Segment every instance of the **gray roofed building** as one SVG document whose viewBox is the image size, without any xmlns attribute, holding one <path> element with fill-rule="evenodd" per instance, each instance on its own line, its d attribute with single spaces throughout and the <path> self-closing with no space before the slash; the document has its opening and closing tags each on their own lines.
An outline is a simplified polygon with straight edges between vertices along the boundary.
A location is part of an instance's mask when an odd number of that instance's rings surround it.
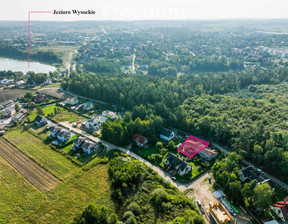
<svg viewBox="0 0 288 224">
<path fill-rule="evenodd" d="M 164 163 L 165 167 L 167 167 L 176 171 L 181 176 L 185 175 L 186 174 L 190 171 L 192 170 L 192 166 L 190 164 L 178 157 L 174 154 L 169 152 L 165 159 L 164 158 Z"/>
<path fill-rule="evenodd" d="M 76 138 L 73 142 L 73 148 L 75 149 L 79 149 L 86 139 L 85 137 L 80 137 Z"/>
<path fill-rule="evenodd" d="M 175 133 L 171 130 L 170 129 L 162 128 L 160 135 L 160 138 L 166 141 L 170 141 L 171 140 L 175 137 Z"/>
<path fill-rule="evenodd" d="M 46 118 L 39 115 L 38 114 L 34 120 L 34 122 L 38 125 L 36 126 L 40 126 L 39 127 L 44 125 L 47 124 L 47 119 Z"/>
<path fill-rule="evenodd" d="M 254 180 L 256 180 L 258 183 L 259 184 L 267 182 L 270 182 L 270 179 L 265 178 L 262 171 L 258 170 L 260 171 L 255 170 L 252 166 L 249 166 L 244 168 L 240 170 L 239 171 L 240 175 L 239 179 L 243 182 Z"/>
<path fill-rule="evenodd" d="M 99 145 L 98 145 L 95 143 L 91 141 L 87 140 L 85 140 L 84 143 L 82 143 L 81 147 L 84 153 L 88 154 L 88 155 L 92 153 L 95 149 L 97 149 Z"/>
</svg>

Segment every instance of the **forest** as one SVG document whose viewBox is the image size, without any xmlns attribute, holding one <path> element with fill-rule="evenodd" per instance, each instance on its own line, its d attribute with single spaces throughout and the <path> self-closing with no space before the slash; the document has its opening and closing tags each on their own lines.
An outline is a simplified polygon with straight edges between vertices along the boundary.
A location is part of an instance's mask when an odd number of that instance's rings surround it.
<svg viewBox="0 0 288 224">
<path fill-rule="evenodd" d="M 213 175 L 217 184 L 219 184 L 226 194 L 232 199 L 234 203 L 243 205 L 246 207 L 253 207 L 258 209 L 260 211 L 257 213 L 258 217 L 266 213 L 262 211 L 268 210 L 273 201 L 282 200 L 278 198 L 275 198 L 276 196 L 270 185 L 268 183 L 258 184 L 256 179 L 242 185 L 239 179 L 239 173 L 240 163 L 242 158 L 234 152 L 225 158 L 220 161 L 215 163 L 212 168 Z"/>
<path fill-rule="evenodd" d="M 153 223 L 184 224 L 188 223 L 195 224 L 203 224 L 205 223 L 202 217 L 196 210 L 195 206 L 185 195 L 181 193 L 167 181 L 160 177 L 152 170 L 140 162 L 132 159 L 124 154 L 117 152 L 113 156 L 117 156 L 110 161 L 109 174 L 111 179 L 112 197 L 116 205 L 117 215 L 113 213 L 109 214 L 105 206 L 98 208 L 92 205 L 85 208 L 83 212 L 76 215 L 73 224 L 87 224 L 91 223 L 108 224 L 132 224 L 141 223 L 146 224 Z"/>
<path fill-rule="evenodd" d="M 79 74 L 73 73 L 62 82 L 62 87 L 80 95 L 113 103 L 131 111 L 142 104 L 145 108 L 140 120 L 149 120 L 150 115 L 162 117 L 164 126 L 171 126 L 198 136 L 201 136 L 228 146 L 231 150 L 239 152 L 243 158 L 250 160 L 267 171 L 273 173 L 282 180 L 288 181 L 287 176 L 288 155 L 287 112 L 287 99 L 285 91 L 287 87 L 287 67 L 273 69 L 261 70 L 245 70 L 234 73 L 230 72 L 194 74 L 182 76 L 178 78 L 166 77 L 162 78 L 145 75 L 113 74 Z M 127 127 L 120 122 L 116 124 L 108 123 L 104 128 L 104 136 L 107 140 L 113 138 L 110 130 L 114 129 L 123 134 Z M 130 135 L 119 140 L 118 144 L 122 144 Z M 242 95 L 245 91 L 249 93 L 249 97 Z M 279 169 L 278 164 L 282 164 Z"/>
<path fill-rule="evenodd" d="M 2 43 L 0 43 L 0 56 L 5 57 L 15 58 L 18 59 L 27 59 L 27 57 L 28 53 L 22 50 L 20 50 L 13 46 L 8 44 Z M 54 52 L 50 51 L 38 51 L 35 53 L 31 53 L 30 55 L 30 59 L 46 63 L 62 63 L 62 61 Z"/>
</svg>

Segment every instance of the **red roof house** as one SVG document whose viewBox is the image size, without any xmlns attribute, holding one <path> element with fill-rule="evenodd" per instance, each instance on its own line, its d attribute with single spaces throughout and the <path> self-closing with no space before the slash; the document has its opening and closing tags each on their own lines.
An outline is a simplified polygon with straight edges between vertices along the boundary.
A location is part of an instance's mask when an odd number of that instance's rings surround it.
<svg viewBox="0 0 288 224">
<path fill-rule="evenodd" d="M 274 211 L 274 212 L 283 222 L 287 222 L 288 220 L 288 198 L 287 196 L 284 200 L 284 201 L 277 202 L 277 203 L 271 206 L 273 211 Z"/>
<path fill-rule="evenodd" d="M 45 101 L 46 100 L 46 96 L 44 95 L 38 94 L 34 97 L 34 101 L 37 103 L 41 103 Z"/>
<path fill-rule="evenodd" d="M 144 136 L 138 134 L 134 134 L 132 140 L 135 141 L 138 146 L 143 146 L 147 144 L 148 142 L 148 138 L 147 138 Z"/>
</svg>

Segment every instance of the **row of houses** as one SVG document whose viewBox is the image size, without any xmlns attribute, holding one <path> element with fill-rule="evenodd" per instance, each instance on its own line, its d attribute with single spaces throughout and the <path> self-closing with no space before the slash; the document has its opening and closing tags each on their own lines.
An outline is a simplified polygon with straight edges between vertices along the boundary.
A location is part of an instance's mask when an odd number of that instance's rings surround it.
<svg viewBox="0 0 288 224">
<path fill-rule="evenodd" d="M 13 116 L 16 112 L 15 106 L 14 105 L 7 108 L 5 108 L 2 112 L 2 118 L 9 118 Z"/>
<path fill-rule="evenodd" d="M 82 122 L 82 125 L 86 127 L 88 130 L 95 131 L 100 130 L 101 127 L 103 123 L 108 121 L 108 118 L 114 119 L 118 118 L 118 117 L 117 113 L 111 111 L 105 110 L 107 111 L 103 111 L 101 115 L 95 117 L 87 121 Z"/>
<path fill-rule="evenodd" d="M 258 185 L 260 184 L 267 183 L 272 186 L 274 185 L 272 181 L 266 177 L 263 171 L 259 169 L 255 169 L 254 167 L 250 166 L 249 166 L 239 170 L 240 175 L 239 178 L 242 183 L 249 182 L 253 180 L 256 180 Z M 284 223 L 288 223 L 288 196 L 282 201 L 280 201 L 275 204 L 271 205 L 271 209 L 280 220 Z M 273 223 L 278 223 L 277 221 L 273 220 Z"/>
<path fill-rule="evenodd" d="M 0 80 L 0 85 L 3 86 L 9 85 L 13 83 L 15 81 L 12 79 L 5 79 L 7 78 Z"/>
<path fill-rule="evenodd" d="M 26 83 L 26 87 L 35 87 L 37 85 L 35 81 L 31 78 L 28 78 L 27 82 Z M 52 83 L 52 79 L 51 78 L 47 78 L 46 82 L 45 80 L 43 84 L 46 85 L 48 85 Z M 16 84 L 15 86 L 17 87 Z"/>
<path fill-rule="evenodd" d="M 0 105 L 0 110 L 10 107 L 14 105 L 14 101 L 12 100 L 10 100 L 5 102 L 1 104 Z"/>
</svg>

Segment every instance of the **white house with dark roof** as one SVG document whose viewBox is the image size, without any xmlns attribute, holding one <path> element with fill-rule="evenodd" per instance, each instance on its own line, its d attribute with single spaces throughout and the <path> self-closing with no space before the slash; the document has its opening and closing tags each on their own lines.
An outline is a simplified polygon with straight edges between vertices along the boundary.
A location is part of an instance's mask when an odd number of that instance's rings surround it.
<svg viewBox="0 0 288 224">
<path fill-rule="evenodd" d="M 38 114 L 34 120 L 35 124 L 39 127 L 43 126 L 43 125 L 47 124 L 47 119 L 46 118 L 39 115 Z"/>
<path fill-rule="evenodd" d="M 175 137 L 175 133 L 171 130 L 170 129 L 162 128 L 160 135 L 160 137 L 161 139 L 166 141 L 170 141 Z"/>
<path fill-rule="evenodd" d="M 170 168 L 168 169 L 174 170 L 181 176 L 182 176 L 189 173 L 191 170 L 192 172 L 192 166 L 190 164 L 178 157 L 174 154 L 169 152 L 167 156 L 166 156 L 164 160 L 164 164 L 165 168 Z"/>
<path fill-rule="evenodd" d="M 83 123 L 86 127 L 87 129 L 95 131 L 100 129 L 103 123 L 108 121 L 108 118 L 107 117 L 99 116 L 98 117 L 90 119 L 90 120 L 83 122 Z"/>
<path fill-rule="evenodd" d="M 72 97 L 74 98 L 68 98 L 65 102 L 66 104 L 71 105 L 77 105 L 79 102 L 77 97 Z"/>
<path fill-rule="evenodd" d="M 105 118 L 111 117 L 109 118 L 114 119 L 118 117 L 117 113 L 107 110 L 106 110 L 102 112 L 102 116 L 107 117 Z"/>
<path fill-rule="evenodd" d="M 80 137 L 76 138 L 73 142 L 73 147 L 71 148 L 76 149 L 80 149 L 82 144 L 85 142 L 86 138 L 84 137 Z"/>
<path fill-rule="evenodd" d="M 91 110 L 94 106 L 92 102 L 90 101 L 88 102 L 87 102 L 83 105 L 83 109 L 86 111 L 87 111 Z"/>
<path fill-rule="evenodd" d="M 53 126 L 49 127 L 49 133 L 50 133 L 49 137 L 52 138 L 53 138 L 57 137 L 57 133 L 61 131 L 61 128 L 57 126 Z"/>
<path fill-rule="evenodd" d="M 56 135 L 57 139 L 61 142 L 65 142 L 68 141 L 71 137 L 71 133 L 68 131 L 64 129 L 62 129 L 57 133 L 57 137 Z"/>
<path fill-rule="evenodd" d="M 94 152 L 98 149 L 99 145 L 94 142 L 93 142 L 89 140 L 85 140 L 82 144 L 81 147 L 84 153 L 89 155 L 90 154 Z"/>
</svg>

